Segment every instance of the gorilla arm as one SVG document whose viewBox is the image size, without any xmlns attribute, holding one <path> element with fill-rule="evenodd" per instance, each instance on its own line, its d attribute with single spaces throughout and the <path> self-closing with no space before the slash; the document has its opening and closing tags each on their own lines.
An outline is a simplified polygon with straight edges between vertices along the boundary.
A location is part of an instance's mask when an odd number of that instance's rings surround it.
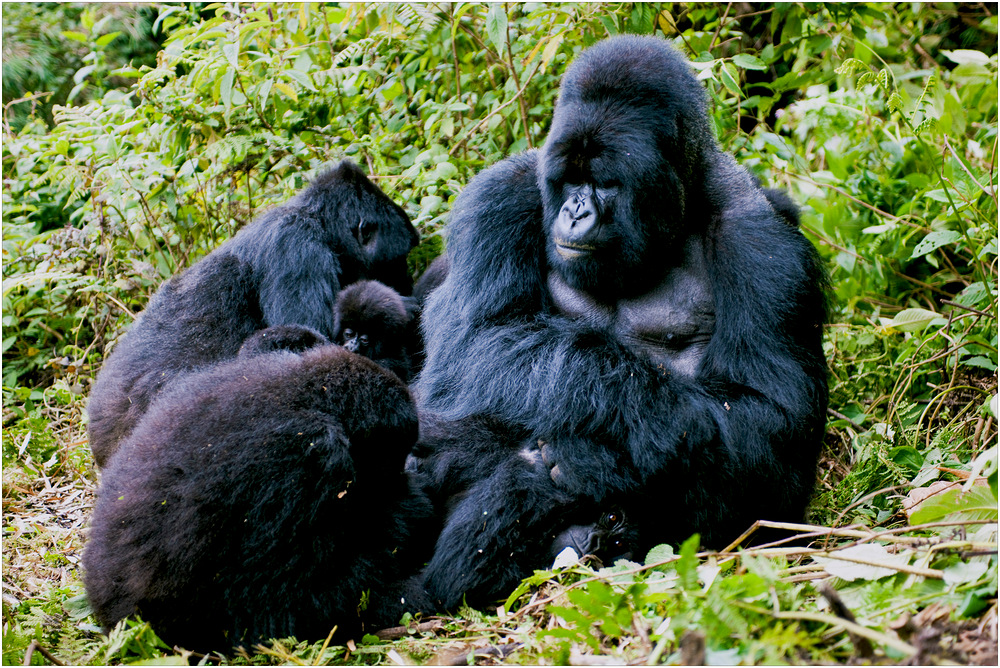
<svg viewBox="0 0 1000 668">
<path fill-rule="evenodd" d="M 699 513 L 695 496 L 720 495 L 711 515 L 721 515 L 738 506 L 743 490 L 774 497 L 757 505 L 776 512 L 805 505 L 821 434 L 826 394 L 825 369 L 820 342 L 824 311 L 820 268 L 812 248 L 799 232 L 779 219 L 746 173 L 725 157 L 706 174 L 706 190 L 718 205 L 701 230 L 715 305 L 716 328 L 693 378 L 660 368 L 628 349 L 617 337 L 555 314 L 545 284 L 545 241 L 535 173 L 536 154 L 530 153 L 505 161 L 478 176 L 455 203 L 449 237 L 450 274 L 429 300 L 424 322 L 429 357 L 417 385 L 424 407 L 451 420 L 484 413 L 524 427 L 549 443 L 544 453 L 554 466 L 555 478 L 567 491 L 600 500 L 618 491 L 644 490 L 650 481 L 698 480 L 697 488 L 681 500 Z"/>
</svg>

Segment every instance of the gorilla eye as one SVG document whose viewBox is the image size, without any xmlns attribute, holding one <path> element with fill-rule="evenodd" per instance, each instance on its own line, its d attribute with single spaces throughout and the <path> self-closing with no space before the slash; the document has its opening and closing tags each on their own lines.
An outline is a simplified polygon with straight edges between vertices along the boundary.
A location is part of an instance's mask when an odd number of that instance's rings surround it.
<svg viewBox="0 0 1000 668">
<path fill-rule="evenodd" d="M 359 223 L 356 232 L 356 236 L 359 243 L 364 246 L 368 245 L 374 236 L 378 226 L 374 221 L 362 219 Z"/>
<path fill-rule="evenodd" d="M 368 345 L 369 339 L 368 335 L 364 334 L 362 334 L 359 338 L 360 343 L 364 345 Z"/>
<path fill-rule="evenodd" d="M 618 514 L 614 512 L 609 512 L 606 516 L 606 522 L 613 525 L 618 523 L 620 518 Z"/>
<path fill-rule="evenodd" d="M 612 542 L 612 547 L 617 549 L 618 548 L 622 547 L 623 543 L 621 539 L 614 539 Z"/>
<path fill-rule="evenodd" d="M 344 338 L 353 338 L 355 334 L 355 333 L 352 329 L 346 328 L 348 329 L 344 329 L 342 334 Z"/>
</svg>

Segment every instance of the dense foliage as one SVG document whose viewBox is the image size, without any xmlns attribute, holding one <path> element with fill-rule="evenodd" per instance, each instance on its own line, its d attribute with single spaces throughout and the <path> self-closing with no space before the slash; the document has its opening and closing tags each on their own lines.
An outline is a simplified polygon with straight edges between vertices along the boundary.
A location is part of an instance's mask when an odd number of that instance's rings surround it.
<svg viewBox="0 0 1000 668">
<path fill-rule="evenodd" d="M 409 259 L 416 275 L 443 249 L 441 231 L 454 196 L 482 167 L 544 141 L 561 73 L 578 51 L 610 34 L 661 33 L 689 56 L 710 94 L 712 119 L 721 144 L 769 185 L 787 187 L 804 209 L 804 229 L 828 261 L 834 316 L 827 333 L 832 415 L 811 518 L 833 536 L 809 548 L 776 548 L 723 555 L 698 554 L 696 541 L 618 567 L 614 576 L 577 566 L 525 582 L 497 617 L 466 609 L 458 619 L 400 641 L 334 648 L 277 643 L 255 661 L 371 661 L 473 655 L 511 660 L 561 662 L 593 654 L 660 661 L 777 662 L 937 659 L 970 660 L 965 618 L 996 629 L 997 155 L 997 16 L 984 5 L 920 4 L 314 4 L 188 4 L 147 6 L 3 5 L 3 265 L 4 663 L 20 662 L 32 639 L 68 661 L 119 662 L 163 654 L 143 623 L 123 624 L 107 639 L 94 632 L 74 568 L 94 474 L 85 437 L 85 396 L 106 351 L 165 278 L 197 260 L 269 206 L 286 199 L 324 165 L 347 155 L 366 166 L 412 217 L 423 239 Z M 907 616 L 954 642 L 924 639 Z M 840 591 L 819 596 L 819 579 Z M 847 621 L 835 600 L 857 617 Z"/>
</svg>

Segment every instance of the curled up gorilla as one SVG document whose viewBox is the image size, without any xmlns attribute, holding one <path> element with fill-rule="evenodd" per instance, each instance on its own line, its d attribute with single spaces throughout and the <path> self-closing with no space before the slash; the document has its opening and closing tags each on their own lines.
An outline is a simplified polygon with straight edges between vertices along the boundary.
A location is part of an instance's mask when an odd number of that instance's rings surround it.
<svg viewBox="0 0 1000 668">
<path fill-rule="evenodd" d="M 759 519 L 800 520 L 812 488 L 827 404 L 826 373 L 821 341 L 825 312 L 824 275 L 816 252 L 796 227 L 794 205 L 762 191 L 755 178 L 720 149 L 710 131 L 704 91 L 685 58 L 660 38 L 625 36 L 608 39 L 581 53 L 564 75 L 549 135 L 542 149 L 509 158 L 478 175 L 456 200 L 450 219 L 447 278 L 430 296 L 422 315 L 427 359 L 415 385 L 424 420 L 492 430 L 497 438 L 470 438 L 464 451 L 442 430 L 428 430 L 409 465 L 433 485 L 445 481 L 452 486 L 446 524 L 425 577 L 434 601 L 449 608 L 471 592 L 469 603 L 506 593 L 492 574 L 528 549 L 518 538 L 533 529 L 548 536 L 568 503 L 622 504 L 638 534 L 637 554 L 660 542 L 678 542 L 697 532 L 707 546 L 722 546 Z"/>
<path fill-rule="evenodd" d="M 124 617 L 138 612 L 165 641 L 190 648 L 226 650 L 233 646 L 293 635 L 304 640 L 323 639 L 337 625 L 340 638 L 396 624 L 404 612 L 430 609 L 419 580 L 412 577 L 428 557 L 438 528 L 429 503 L 404 472 L 404 461 L 418 434 L 417 410 L 404 383 L 372 362 L 335 345 L 320 345 L 297 353 L 273 349 L 275 340 L 301 341 L 308 328 L 284 326 L 255 333 L 237 358 L 185 375 L 160 392 L 104 469 L 83 561 L 87 594 L 98 621 L 109 629 Z"/>
<path fill-rule="evenodd" d="M 121 442 L 127 437 L 160 389 L 180 374 L 235 356 L 243 342 L 254 332 L 270 326 L 294 324 L 308 327 L 329 340 L 335 335 L 334 302 L 341 287 L 365 278 L 376 279 L 407 295 L 411 286 L 405 257 L 419 239 L 405 212 L 372 183 L 356 165 L 346 160 L 316 178 L 303 192 L 284 204 L 268 211 L 202 260 L 165 283 L 105 361 L 88 404 L 90 444 L 97 464 L 103 467 Z"/>
</svg>

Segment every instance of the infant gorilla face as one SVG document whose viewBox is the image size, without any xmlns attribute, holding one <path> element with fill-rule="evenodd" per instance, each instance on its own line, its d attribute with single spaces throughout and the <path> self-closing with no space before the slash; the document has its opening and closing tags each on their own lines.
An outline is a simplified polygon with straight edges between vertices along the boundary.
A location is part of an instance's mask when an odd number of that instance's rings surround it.
<svg viewBox="0 0 1000 668">
<path fill-rule="evenodd" d="M 600 518 L 595 523 L 584 525 L 572 525 L 556 536 L 551 547 L 551 557 L 556 558 L 565 548 L 571 548 L 581 557 L 587 555 L 595 556 L 602 564 L 612 564 L 619 559 L 632 559 L 638 538 L 638 532 L 628 521 L 624 512 L 616 507 L 601 514 Z"/>
<path fill-rule="evenodd" d="M 353 329 L 348 327 L 343 330 L 338 338 L 338 343 L 348 350 L 366 357 L 370 357 L 371 347 L 370 339 L 368 334 Z"/>
</svg>

